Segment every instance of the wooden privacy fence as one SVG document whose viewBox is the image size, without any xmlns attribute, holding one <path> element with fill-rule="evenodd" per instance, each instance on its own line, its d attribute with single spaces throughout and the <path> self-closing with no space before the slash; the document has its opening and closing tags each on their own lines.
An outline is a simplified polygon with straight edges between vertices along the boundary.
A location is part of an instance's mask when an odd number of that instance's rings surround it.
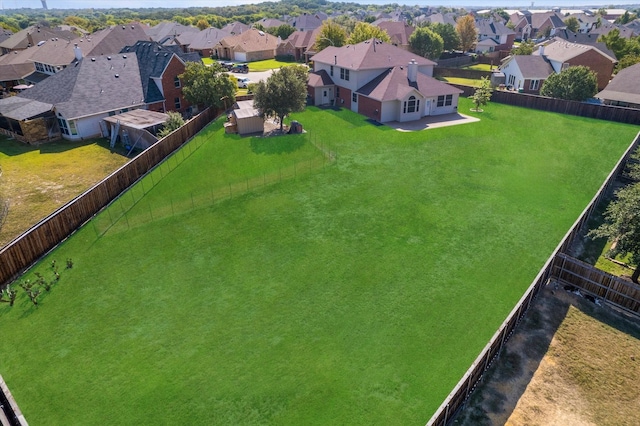
<svg viewBox="0 0 640 426">
<path fill-rule="evenodd" d="M 23 426 L 27 425 L 26 419 L 21 412 L 11 393 L 8 388 L 1 375 L 0 376 L 0 424 L 3 426 Z"/>
<path fill-rule="evenodd" d="M 563 253 L 557 253 L 553 268 L 553 276 L 560 284 L 573 286 L 597 299 L 603 300 L 604 302 L 634 315 L 640 315 L 640 286 L 600 270 L 588 264 Z"/>
<path fill-rule="evenodd" d="M 63 206 L 11 242 L 0 250 L 0 288 L 12 280 L 41 257 L 70 235 L 120 194 L 211 122 L 215 116 L 215 110 L 207 109 L 178 129 L 156 143 L 87 191 Z"/>
<path fill-rule="evenodd" d="M 557 270 L 557 256 L 567 250 L 571 243 L 581 232 L 597 205 L 610 189 L 619 173 L 624 169 L 630 155 L 637 147 L 640 142 L 640 133 L 638 133 L 591 201 L 563 238 L 544 265 L 522 297 L 467 371 L 428 422 L 428 426 L 446 426 L 449 422 L 465 404 L 468 398 L 482 378 L 486 370 L 500 353 L 504 344 L 512 334 L 516 326 L 527 311 L 532 301 L 542 288 Z"/>
<path fill-rule="evenodd" d="M 578 116 L 631 124 L 636 124 L 640 123 L 640 110 L 631 108 L 595 104 L 551 98 L 529 94 L 525 94 L 501 90 L 494 90 L 491 99 L 494 102 L 535 109 Z"/>
</svg>

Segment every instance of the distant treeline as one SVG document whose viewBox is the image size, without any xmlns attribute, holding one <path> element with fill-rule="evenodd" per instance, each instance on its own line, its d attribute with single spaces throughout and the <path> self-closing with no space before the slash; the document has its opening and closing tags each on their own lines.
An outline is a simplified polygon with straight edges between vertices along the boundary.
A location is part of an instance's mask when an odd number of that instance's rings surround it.
<svg viewBox="0 0 640 426">
<path fill-rule="evenodd" d="M 217 7 L 162 8 L 110 9 L 18 9 L 4 10 L 0 18 L 0 26 L 14 32 L 35 24 L 47 26 L 70 25 L 92 32 L 106 27 L 135 21 L 155 25 L 162 21 L 175 21 L 185 25 L 194 25 L 203 19 L 214 27 L 220 28 L 230 22 L 237 21 L 250 24 L 265 18 L 276 18 L 293 17 L 306 13 L 314 13 L 320 11 L 328 14 L 363 11 L 390 12 L 402 8 L 409 18 L 423 14 L 428 9 L 415 6 L 399 6 L 396 2 L 385 5 L 369 5 L 356 3 L 332 2 L 325 0 L 283 0 L 276 2 L 269 1 L 257 4 Z M 441 8 L 442 13 L 453 9 Z"/>
</svg>

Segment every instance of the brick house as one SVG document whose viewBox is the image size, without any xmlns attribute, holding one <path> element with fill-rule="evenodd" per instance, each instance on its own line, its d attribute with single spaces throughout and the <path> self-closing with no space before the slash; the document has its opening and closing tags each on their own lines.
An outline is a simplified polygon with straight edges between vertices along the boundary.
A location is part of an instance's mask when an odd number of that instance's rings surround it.
<svg viewBox="0 0 640 426">
<path fill-rule="evenodd" d="M 551 42 L 539 48 L 540 49 L 532 54 L 544 57 L 550 64 L 555 72 L 559 73 L 563 70 L 571 66 L 577 66 L 582 65 L 587 67 L 596 73 L 598 89 L 603 90 L 609 82 L 613 73 L 614 66 L 617 62 L 615 58 L 610 56 L 593 46 L 576 43 L 571 43 L 555 37 Z"/>
<path fill-rule="evenodd" d="M 640 63 L 620 70 L 607 86 L 594 97 L 602 99 L 605 104 L 640 109 L 640 76 Z"/>
<path fill-rule="evenodd" d="M 416 28 L 401 21 L 384 21 L 377 24 L 378 27 L 388 33 L 392 44 L 405 50 L 409 50 L 409 38 Z"/>
<path fill-rule="evenodd" d="M 186 61 L 200 62 L 200 56 L 196 53 L 185 54 L 176 46 L 163 46 L 156 42 L 142 41 L 124 48 L 121 53 L 136 55 L 145 102 L 148 109 L 159 112 L 174 111 L 189 116 L 194 112 L 192 106 L 184 97 L 182 91 L 182 84 L 178 76 L 184 72 Z"/>
<path fill-rule="evenodd" d="M 432 78 L 434 62 L 415 55 L 390 44 L 372 39 L 357 44 L 340 47 L 328 47 L 314 56 L 314 70 L 309 76 L 308 93 L 314 105 L 338 105 L 364 115 L 379 122 L 416 120 L 424 116 L 451 113 L 457 111 L 458 97 L 463 91 Z"/>
<path fill-rule="evenodd" d="M 479 53 L 486 52 L 490 52 L 511 49 L 516 36 L 516 32 L 508 28 L 502 23 L 489 18 L 490 19 L 476 19 L 475 24 L 477 31 L 477 41 L 475 51 Z"/>
<path fill-rule="evenodd" d="M 216 44 L 215 49 L 218 58 L 246 62 L 270 59 L 274 59 L 276 50 L 279 43 L 278 38 L 272 35 L 256 29 L 250 29 L 240 34 L 226 37 L 221 40 Z"/>
<path fill-rule="evenodd" d="M 288 38 L 278 45 L 276 49 L 276 56 L 283 56 L 290 55 L 297 61 L 307 60 L 314 52 L 313 48 L 318 35 L 320 32 L 320 28 L 310 31 L 294 31 Z"/>
</svg>

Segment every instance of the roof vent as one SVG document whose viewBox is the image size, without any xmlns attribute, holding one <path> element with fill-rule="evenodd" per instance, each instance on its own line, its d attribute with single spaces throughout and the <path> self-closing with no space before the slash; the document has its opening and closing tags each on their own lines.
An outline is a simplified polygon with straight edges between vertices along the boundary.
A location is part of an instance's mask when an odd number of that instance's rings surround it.
<svg viewBox="0 0 640 426">
<path fill-rule="evenodd" d="M 123 25 L 122 28 L 124 30 L 127 28 Z"/>
<path fill-rule="evenodd" d="M 107 56 L 107 60 L 111 60 L 111 56 Z"/>
<path fill-rule="evenodd" d="M 119 78 L 119 74 L 115 74 L 115 78 Z"/>
<path fill-rule="evenodd" d="M 95 57 L 92 57 L 91 60 L 93 62 L 97 61 L 96 60 Z"/>
<path fill-rule="evenodd" d="M 127 57 L 127 55 L 123 55 L 123 59 L 126 59 Z"/>
<path fill-rule="evenodd" d="M 167 57 L 168 55 L 168 53 L 166 53 L 165 52 L 164 57 Z"/>
</svg>

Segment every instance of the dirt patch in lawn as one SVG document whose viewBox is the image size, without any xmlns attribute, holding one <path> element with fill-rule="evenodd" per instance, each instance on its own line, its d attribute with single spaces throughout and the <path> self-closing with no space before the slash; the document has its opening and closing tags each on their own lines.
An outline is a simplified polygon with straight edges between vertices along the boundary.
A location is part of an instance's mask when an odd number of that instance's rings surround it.
<svg viewBox="0 0 640 426">
<path fill-rule="evenodd" d="M 504 349 L 502 354 L 487 373 L 484 380 L 455 421 L 459 425 L 492 425 L 497 424 L 520 425 L 640 425 L 640 388 L 636 385 L 640 380 L 640 321 L 625 316 L 605 307 L 601 307 L 583 298 L 552 285 L 543 290 Z"/>
</svg>

